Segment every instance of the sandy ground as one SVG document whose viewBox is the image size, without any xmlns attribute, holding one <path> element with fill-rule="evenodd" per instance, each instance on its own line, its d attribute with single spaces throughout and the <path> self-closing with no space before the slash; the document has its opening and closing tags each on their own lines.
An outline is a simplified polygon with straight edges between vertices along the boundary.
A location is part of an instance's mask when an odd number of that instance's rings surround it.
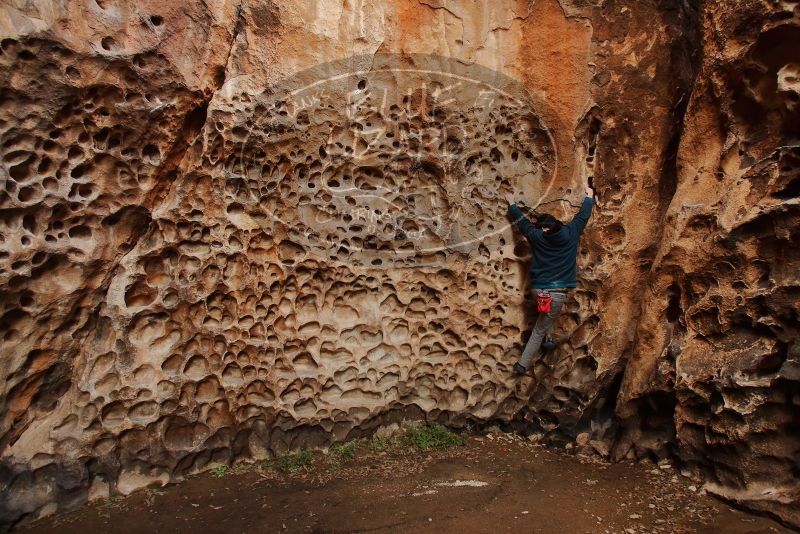
<svg viewBox="0 0 800 534">
<path fill-rule="evenodd" d="M 136 493 L 124 499 L 95 504 L 72 513 L 45 519 L 21 529 L 35 533 L 87 534 L 96 532 L 121 533 L 154 533 L 245 534 L 279 532 L 345 533 L 366 532 L 493 532 L 519 532 L 548 534 L 597 533 L 702 533 L 759 534 L 792 532 L 770 519 L 742 513 L 706 495 L 671 467 L 648 464 L 605 464 L 596 459 L 545 448 L 513 435 L 500 434 L 470 438 L 466 446 L 431 453 L 399 448 L 375 452 L 362 445 L 353 458 L 335 460 L 318 452 L 311 467 L 291 474 L 272 473 L 252 465 L 217 476 L 207 473 L 195 476 L 180 484 Z"/>
</svg>

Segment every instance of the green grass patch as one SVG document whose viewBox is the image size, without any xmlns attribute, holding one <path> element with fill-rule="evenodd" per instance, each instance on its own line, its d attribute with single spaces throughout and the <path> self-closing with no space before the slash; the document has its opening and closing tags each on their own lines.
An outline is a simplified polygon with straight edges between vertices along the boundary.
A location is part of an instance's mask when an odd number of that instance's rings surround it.
<svg viewBox="0 0 800 534">
<path fill-rule="evenodd" d="M 349 460 L 356 457 L 357 449 L 359 444 L 358 441 L 351 441 L 346 443 L 336 443 L 330 446 L 329 451 L 333 458 L 340 460 Z"/>
<path fill-rule="evenodd" d="M 368 446 L 369 451 L 385 451 L 399 446 L 401 443 L 399 438 L 395 436 L 396 437 L 373 437 L 373 439 L 369 441 Z"/>
<path fill-rule="evenodd" d="M 313 462 L 313 455 L 311 451 L 304 449 L 297 453 L 283 456 L 270 461 L 266 461 L 261 464 L 262 469 L 270 472 L 275 471 L 286 473 L 295 473 L 302 470 L 307 470 Z"/>
<path fill-rule="evenodd" d="M 224 465 L 215 465 L 210 471 L 212 476 L 219 478 L 224 477 L 228 472 L 228 467 Z"/>
<path fill-rule="evenodd" d="M 231 469 L 236 473 L 241 473 L 245 472 L 248 468 L 248 464 L 243 462 L 239 462 L 239 463 L 234 464 Z"/>
<path fill-rule="evenodd" d="M 455 446 L 463 446 L 466 440 L 460 435 L 437 423 L 433 423 L 429 425 L 421 425 L 410 428 L 406 436 L 411 446 L 418 450 L 443 450 Z"/>
</svg>

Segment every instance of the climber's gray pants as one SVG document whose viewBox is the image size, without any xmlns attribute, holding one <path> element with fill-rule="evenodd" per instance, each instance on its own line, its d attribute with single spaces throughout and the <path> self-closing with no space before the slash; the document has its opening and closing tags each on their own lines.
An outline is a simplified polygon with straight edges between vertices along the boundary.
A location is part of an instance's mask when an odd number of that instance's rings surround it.
<svg viewBox="0 0 800 534">
<path fill-rule="evenodd" d="M 519 361 L 522 366 L 527 369 L 531 364 L 533 358 L 538 352 L 540 348 L 544 337 L 551 329 L 555 319 L 560 312 L 567 298 L 567 293 L 562 290 L 558 291 L 549 289 L 534 289 L 534 304 L 536 298 L 540 292 L 550 293 L 552 298 L 551 308 L 549 313 L 540 313 L 537 319 L 531 335 L 524 349 Z"/>
</svg>

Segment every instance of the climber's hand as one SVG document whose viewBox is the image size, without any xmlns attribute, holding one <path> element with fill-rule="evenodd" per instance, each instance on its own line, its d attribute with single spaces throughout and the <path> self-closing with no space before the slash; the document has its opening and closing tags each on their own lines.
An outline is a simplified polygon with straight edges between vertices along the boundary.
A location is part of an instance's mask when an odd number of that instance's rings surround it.
<svg viewBox="0 0 800 534">
<path fill-rule="evenodd" d="M 515 202 L 513 194 L 509 193 L 508 193 L 503 196 L 509 205 L 515 204 Z"/>
<path fill-rule="evenodd" d="M 589 183 L 587 182 L 586 186 L 585 187 L 585 193 L 587 197 L 594 197 L 594 192 Z"/>
</svg>

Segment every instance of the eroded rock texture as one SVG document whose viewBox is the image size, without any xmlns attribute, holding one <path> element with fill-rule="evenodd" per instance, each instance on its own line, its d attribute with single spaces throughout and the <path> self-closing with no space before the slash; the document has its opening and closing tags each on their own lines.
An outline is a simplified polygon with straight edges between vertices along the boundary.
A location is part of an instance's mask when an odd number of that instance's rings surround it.
<svg viewBox="0 0 800 534">
<path fill-rule="evenodd" d="M 0 343 L 2 515 L 9 522 L 70 508 L 92 499 L 178 479 L 213 463 L 264 457 L 362 435 L 387 422 L 413 416 L 460 426 L 498 420 L 561 437 L 589 431 L 595 449 L 618 456 L 676 455 L 714 491 L 798 523 L 797 256 L 799 36 L 797 3 L 501 1 L 281 2 L 89 2 L 7 4 L 2 9 L 0 127 L 3 191 L 0 201 Z M 509 227 L 501 194 L 520 190 L 530 204 L 570 217 L 588 179 L 600 201 L 581 248 L 582 278 L 557 327 L 558 348 L 535 364 L 535 375 L 516 381 L 509 373 L 535 318 L 524 295 L 528 248 Z"/>
<path fill-rule="evenodd" d="M 774 512 L 795 525 L 800 524 L 800 426 L 798 307 L 800 303 L 799 235 L 800 157 L 800 94 L 791 79 L 800 59 L 800 32 L 797 2 L 765 4 L 755 2 L 734 6 L 710 4 L 702 10 L 703 56 L 686 113 L 677 161 L 675 192 L 665 216 L 665 226 L 644 296 L 642 314 L 620 398 L 619 413 L 625 417 L 628 435 L 618 443 L 618 455 L 630 448 L 666 452 L 675 447 L 689 469 L 707 476 L 712 492 L 762 510 Z"/>
</svg>

